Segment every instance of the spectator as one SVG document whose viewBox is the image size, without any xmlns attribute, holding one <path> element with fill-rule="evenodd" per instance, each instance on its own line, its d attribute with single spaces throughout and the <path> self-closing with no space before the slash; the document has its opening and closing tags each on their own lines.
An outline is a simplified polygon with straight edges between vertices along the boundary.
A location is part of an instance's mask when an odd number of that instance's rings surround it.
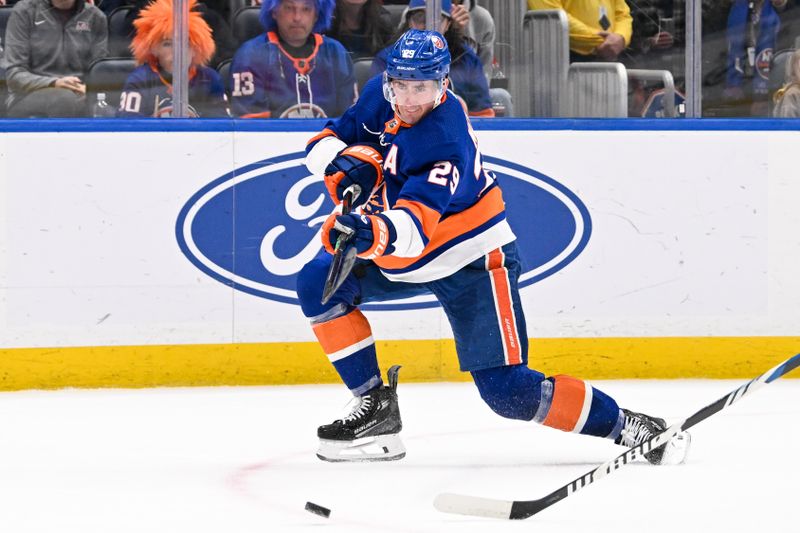
<svg viewBox="0 0 800 533">
<path fill-rule="evenodd" d="M 215 51 L 213 56 L 209 62 L 210 65 L 215 66 L 223 61 L 232 57 L 236 50 L 237 44 L 231 29 L 223 15 L 218 11 L 212 8 L 204 2 L 197 2 L 195 10 L 200 13 L 202 17 L 211 29 L 213 38 L 215 45 Z M 140 11 L 146 7 L 152 0 L 130 0 L 133 9 L 128 12 L 126 16 L 126 24 L 129 28 L 128 35 L 132 37 L 135 33 L 134 22 L 139 16 Z M 218 1 L 213 3 L 218 6 Z"/>
<path fill-rule="evenodd" d="M 786 82 L 782 88 L 777 91 L 774 97 L 775 105 L 773 112 L 774 116 L 780 118 L 800 118 L 800 49 L 797 49 L 790 57 L 787 62 L 786 69 Z"/>
<path fill-rule="evenodd" d="M 775 48 L 781 23 L 778 11 L 784 8 L 787 0 L 734 0 L 728 16 L 727 33 L 728 48 L 726 78 L 726 86 L 722 97 L 738 110 L 733 114 L 757 116 L 766 116 L 768 109 L 768 83 L 771 58 Z"/>
<path fill-rule="evenodd" d="M 265 0 L 261 7 L 260 20 L 267 32 L 244 43 L 235 54 L 231 69 L 232 104 L 235 115 L 247 118 L 307 118 L 339 116 L 355 101 L 356 83 L 351 58 L 340 42 L 321 34 L 329 27 L 335 5 L 333 0 Z"/>
<path fill-rule="evenodd" d="M 465 102 L 470 116 L 489 117 L 495 116 L 487 80 L 480 60 L 472 48 L 464 42 L 462 34 L 452 24 L 451 11 L 452 7 L 451 0 L 442 0 L 442 14 L 438 30 L 446 39 L 452 58 L 449 76 L 452 90 L 457 95 Z M 405 15 L 404 24 L 400 26 L 398 37 L 410 29 L 425 30 L 425 0 L 411 0 Z M 390 46 L 378 53 L 375 58 L 372 65 L 372 76 L 377 75 L 385 70 L 387 57 L 392 47 Z"/>
<path fill-rule="evenodd" d="M 682 90 L 685 77 L 683 45 L 685 30 L 684 10 L 682 4 L 677 4 L 672 0 L 639 0 L 631 3 L 631 13 L 633 21 L 633 30 L 630 46 L 620 58 L 627 68 L 667 70 L 672 74 L 676 89 L 675 104 L 680 117 L 680 110 L 685 108 Z M 659 117 L 664 116 L 662 84 L 657 82 L 628 79 L 629 100 L 628 116 Z"/>
<path fill-rule="evenodd" d="M 639 0 L 633 4 L 631 12 L 633 21 L 631 42 L 628 51 L 632 58 L 631 67 L 640 63 L 644 63 L 651 68 L 656 68 L 655 64 L 660 64 L 659 68 L 665 68 L 672 71 L 671 56 L 665 62 L 665 56 L 670 56 L 676 46 L 682 46 L 684 35 L 684 11 L 682 5 L 676 6 L 674 0 Z"/>
<path fill-rule="evenodd" d="M 570 62 L 590 61 L 615 61 L 630 43 L 632 35 L 632 19 L 629 7 L 624 0 L 528 0 L 528 5 L 530 10 L 549 9 L 560 9 L 566 12 L 569 23 Z"/>
<path fill-rule="evenodd" d="M 142 9 L 134 23 L 136 32 L 131 45 L 131 50 L 139 66 L 128 76 L 121 95 L 118 116 L 135 117 L 166 117 L 172 115 L 173 31 L 173 0 L 155 0 Z M 217 72 L 206 65 L 213 55 L 215 47 L 210 28 L 196 9 L 196 0 L 189 0 L 188 39 L 191 52 L 188 87 L 189 115 L 193 117 L 229 117 L 223 82 Z"/>
<path fill-rule="evenodd" d="M 86 115 L 85 86 L 82 80 L 93 60 L 107 56 L 107 21 L 102 12 L 84 0 L 24 0 L 15 5 L 7 27 L 5 55 L 9 93 L 7 101 L 9 117 L 77 117 Z"/>
<path fill-rule="evenodd" d="M 379 0 L 337 0 L 331 28 L 327 33 L 328 36 L 339 41 L 352 55 L 354 59 L 362 57 L 371 57 L 388 45 L 394 31 L 392 26 L 390 13 L 384 8 Z"/>
<path fill-rule="evenodd" d="M 470 41 L 482 63 L 487 79 L 492 78 L 492 68 L 494 56 L 494 44 L 496 36 L 495 22 L 488 10 L 478 4 L 478 0 L 453 0 L 453 13 L 462 8 L 468 16 L 466 26 L 463 31 L 466 38 Z"/>
</svg>

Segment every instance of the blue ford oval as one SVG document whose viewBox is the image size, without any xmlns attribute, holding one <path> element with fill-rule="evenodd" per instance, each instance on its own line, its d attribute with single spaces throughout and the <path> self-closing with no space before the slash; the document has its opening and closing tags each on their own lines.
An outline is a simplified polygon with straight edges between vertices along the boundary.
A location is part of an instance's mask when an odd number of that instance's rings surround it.
<svg viewBox="0 0 800 533">
<path fill-rule="evenodd" d="M 333 208 L 321 178 L 311 177 L 303 164 L 304 152 L 297 152 L 260 161 L 237 169 L 214 180 L 191 197 L 181 210 L 176 225 L 176 237 L 181 250 L 195 266 L 213 278 L 240 291 L 280 302 L 298 304 L 295 292 L 296 275 L 302 267 L 320 251 L 319 229 Z M 591 233 L 591 222 L 587 208 L 574 193 L 553 179 L 529 168 L 494 157 L 483 156 L 485 167 L 494 172 L 503 190 L 509 222 L 517 237 L 519 252 L 523 265 L 520 286 L 525 287 L 549 276 L 563 268 L 577 257 L 587 244 Z M 438 303 L 432 295 L 399 302 L 365 305 L 366 310 L 395 310 L 436 307 Z"/>
</svg>

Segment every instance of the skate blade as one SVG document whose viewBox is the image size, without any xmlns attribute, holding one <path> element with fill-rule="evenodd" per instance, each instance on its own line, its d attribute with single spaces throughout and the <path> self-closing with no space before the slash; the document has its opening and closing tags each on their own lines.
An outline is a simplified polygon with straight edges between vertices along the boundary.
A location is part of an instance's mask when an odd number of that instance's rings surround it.
<svg viewBox="0 0 800 533">
<path fill-rule="evenodd" d="M 392 434 L 363 438 L 352 441 L 337 441 L 320 439 L 320 445 L 316 455 L 319 459 L 329 462 L 363 462 L 392 461 L 401 459 L 406 456 L 406 451 L 398 435 Z"/>
<path fill-rule="evenodd" d="M 660 464 L 665 465 L 674 466 L 683 464 L 686 462 L 691 444 L 691 434 L 687 432 L 682 432 L 673 437 L 666 445 Z"/>
</svg>

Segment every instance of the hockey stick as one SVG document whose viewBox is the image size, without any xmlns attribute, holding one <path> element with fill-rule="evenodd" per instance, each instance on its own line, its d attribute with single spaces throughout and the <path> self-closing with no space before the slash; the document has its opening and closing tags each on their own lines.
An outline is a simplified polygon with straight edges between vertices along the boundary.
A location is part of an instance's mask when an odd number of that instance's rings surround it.
<svg viewBox="0 0 800 533">
<path fill-rule="evenodd" d="M 690 428 L 731 405 L 747 395 L 785 375 L 800 366 L 800 354 L 797 354 L 767 372 L 743 385 L 711 404 L 701 409 L 686 419 L 671 426 L 667 430 L 632 448 L 540 499 L 532 500 L 502 500 L 448 493 L 438 494 L 434 502 L 434 507 L 441 512 L 456 514 L 506 519 L 526 519 L 560 501 L 620 468 L 635 459 L 668 442 L 679 433 Z"/>
<path fill-rule="evenodd" d="M 353 235 L 352 233 L 340 233 L 335 244 L 333 260 L 329 268 L 324 287 L 321 302 L 323 305 L 327 303 L 331 297 L 342 284 L 349 274 L 355 262 L 356 254 L 356 250 L 355 246 L 347 246 Z M 352 209 L 352 199 L 360 194 L 361 189 L 358 185 L 353 184 L 344 191 L 342 202 L 342 215 L 349 214 Z"/>
</svg>

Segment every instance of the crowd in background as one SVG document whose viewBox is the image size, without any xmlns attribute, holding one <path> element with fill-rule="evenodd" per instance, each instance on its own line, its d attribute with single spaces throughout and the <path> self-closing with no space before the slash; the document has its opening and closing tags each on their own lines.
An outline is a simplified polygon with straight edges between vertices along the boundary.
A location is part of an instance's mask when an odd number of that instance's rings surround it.
<svg viewBox="0 0 800 533">
<path fill-rule="evenodd" d="M 386 50 L 406 29 L 424 27 L 426 0 L 191 0 L 189 23 L 190 60 L 189 83 L 190 115 L 199 117 L 292 118 L 339 116 L 354 100 L 365 80 L 382 72 Z M 5 115 L 11 117 L 141 116 L 162 117 L 172 114 L 172 0 L 0 0 L 11 15 L 5 18 L 2 65 L 5 72 Z M 703 0 L 703 116 L 762 116 L 800 117 L 800 53 L 792 51 L 800 46 L 800 0 Z M 630 68 L 666 69 L 672 73 L 677 86 L 676 104 L 683 100 L 685 0 L 527 0 L 529 9 L 562 9 L 568 14 L 570 62 L 617 61 Z M 439 27 L 453 55 L 451 86 L 473 117 L 515 116 L 505 77 L 514 75 L 511 65 L 500 65 L 494 51 L 497 43 L 507 43 L 506 37 L 497 33 L 493 14 L 476 0 L 443 0 Z M 87 101 L 85 78 L 92 64 L 102 58 L 123 55 L 133 58 L 118 100 L 105 102 L 107 109 L 97 114 L 98 100 Z M 631 83 L 629 116 L 648 116 L 653 89 L 642 83 Z M 769 72 L 776 53 L 781 52 L 779 84 L 775 87 Z M 251 16 L 249 29 L 236 20 L 244 9 Z M 120 23 L 108 25 L 113 13 Z"/>
</svg>

